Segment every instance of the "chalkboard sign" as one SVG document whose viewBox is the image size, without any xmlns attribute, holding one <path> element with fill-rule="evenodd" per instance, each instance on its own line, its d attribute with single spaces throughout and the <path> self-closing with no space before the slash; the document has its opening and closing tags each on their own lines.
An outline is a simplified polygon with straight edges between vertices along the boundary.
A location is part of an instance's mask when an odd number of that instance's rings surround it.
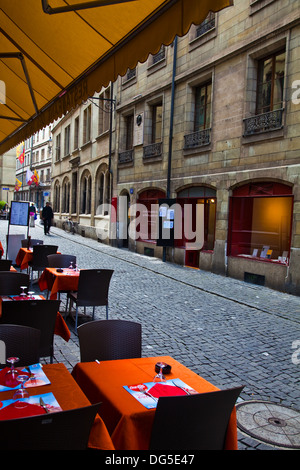
<svg viewBox="0 0 300 470">
<path fill-rule="evenodd" d="M 16 201 L 12 201 L 11 203 L 10 216 L 9 221 L 10 225 L 15 225 L 28 226 L 29 222 L 29 202 Z"/>
</svg>

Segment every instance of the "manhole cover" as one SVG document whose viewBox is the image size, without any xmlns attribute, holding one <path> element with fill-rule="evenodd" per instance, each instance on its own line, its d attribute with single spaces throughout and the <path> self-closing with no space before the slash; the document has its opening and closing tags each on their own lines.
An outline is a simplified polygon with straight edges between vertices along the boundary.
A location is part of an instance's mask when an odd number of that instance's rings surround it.
<svg viewBox="0 0 300 470">
<path fill-rule="evenodd" d="M 237 418 L 237 424 L 239 429 L 252 437 L 269 444 L 287 448 L 296 449 L 300 449 L 300 415 L 299 411 L 280 405 L 269 402 L 259 401 L 253 401 L 249 402 L 244 402 L 236 404 Z"/>
</svg>

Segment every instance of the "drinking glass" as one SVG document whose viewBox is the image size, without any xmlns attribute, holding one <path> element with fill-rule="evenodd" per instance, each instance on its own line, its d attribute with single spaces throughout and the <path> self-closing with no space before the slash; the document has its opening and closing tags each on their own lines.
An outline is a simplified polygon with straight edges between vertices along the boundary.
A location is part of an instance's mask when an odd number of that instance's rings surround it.
<svg viewBox="0 0 300 470">
<path fill-rule="evenodd" d="M 21 296 L 26 296 L 25 289 L 28 287 L 26 286 L 20 286 L 20 289 L 22 289 L 20 295 Z"/>
<path fill-rule="evenodd" d="M 68 269 L 73 270 L 74 270 L 73 263 L 71 260 L 70 265 Z"/>
<path fill-rule="evenodd" d="M 29 300 L 30 299 L 34 299 L 34 296 L 35 292 L 33 291 L 28 291 Z"/>
<path fill-rule="evenodd" d="M 15 404 L 13 405 L 17 408 L 23 408 L 27 406 L 29 404 L 25 401 L 19 401 L 29 397 L 29 393 L 27 391 L 24 387 L 25 382 L 28 380 L 28 375 L 23 374 L 19 374 L 17 378 L 18 381 L 21 382 L 21 388 L 16 391 L 13 396 L 13 399 L 16 400 Z"/>
<path fill-rule="evenodd" d="M 156 374 L 153 380 L 153 382 L 165 382 L 166 380 L 165 376 L 163 374 L 163 368 L 165 364 L 166 363 L 160 362 L 158 362 L 157 365 L 158 365 L 160 369 L 158 373 L 159 374 Z"/>
<path fill-rule="evenodd" d="M 16 387 L 17 383 L 17 378 L 19 374 L 18 370 L 15 369 L 14 364 L 19 361 L 19 358 L 17 357 L 9 357 L 8 359 L 7 357 L 7 362 L 11 364 L 11 365 L 10 369 L 6 372 L 5 377 L 5 385 L 12 388 Z"/>
</svg>

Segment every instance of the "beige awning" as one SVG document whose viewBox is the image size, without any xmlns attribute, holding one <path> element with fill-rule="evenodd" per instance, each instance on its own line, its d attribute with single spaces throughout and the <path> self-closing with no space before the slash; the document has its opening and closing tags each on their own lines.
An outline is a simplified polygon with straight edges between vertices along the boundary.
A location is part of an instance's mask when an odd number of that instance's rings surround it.
<svg viewBox="0 0 300 470">
<path fill-rule="evenodd" d="M 118 75 L 124 75 L 128 68 L 134 68 L 138 62 L 144 62 L 149 54 L 158 52 L 162 44 L 169 45 L 176 35 L 181 36 L 187 33 L 192 23 L 199 24 L 204 20 L 210 10 L 215 12 L 232 4 L 232 0 L 58 0 L 0 0 L 0 154 L 5 152 L 55 120 L 117 78 Z M 60 11 L 61 7 L 68 7 L 77 4 L 77 11 Z"/>
</svg>

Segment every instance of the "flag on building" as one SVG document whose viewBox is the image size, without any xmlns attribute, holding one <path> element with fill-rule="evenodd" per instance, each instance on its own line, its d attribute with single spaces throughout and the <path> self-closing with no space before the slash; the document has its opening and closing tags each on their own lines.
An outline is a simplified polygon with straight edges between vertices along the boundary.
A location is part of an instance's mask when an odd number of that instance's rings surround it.
<svg viewBox="0 0 300 470">
<path fill-rule="evenodd" d="M 39 183 L 39 176 L 35 168 L 33 176 L 33 181 L 37 186 Z"/>
<path fill-rule="evenodd" d="M 30 185 L 33 183 L 33 179 L 34 175 L 32 171 L 29 169 L 27 169 L 26 176 L 26 182 L 29 186 Z"/>
<path fill-rule="evenodd" d="M 15 187 L 15 191 L 19 191 L 20 187 L 21 189 L 22 184 L 23 183 L 16 178 Z"/>
<path fill-rule="evenodd" d="M 22 165 L 24 163 L 25 155 L 25 146 L 23 141 L 17 148 L 16 151 L 17 157 Z"/>
</svg>

